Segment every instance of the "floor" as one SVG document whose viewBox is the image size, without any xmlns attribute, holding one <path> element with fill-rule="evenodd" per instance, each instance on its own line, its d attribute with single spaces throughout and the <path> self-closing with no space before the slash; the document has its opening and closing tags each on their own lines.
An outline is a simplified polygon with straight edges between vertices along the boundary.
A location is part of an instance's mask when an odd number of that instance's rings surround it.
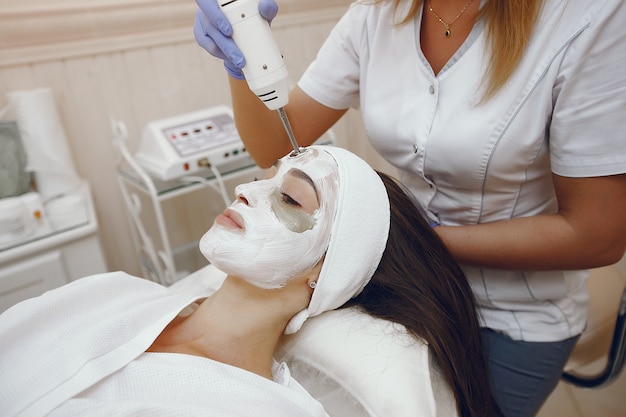
<svg viewBox="0 0 626 417">
<path fill-rule="evenodd" d="M 583 389 L 564 382 L 560 383 L 539 412 L 538 417 L 626 417 L 626 370 L 623 370 L 620 376 L 613 383 L 606 387 L 593 389 Z M 601 363 L 592 364 L 580 371 L 587 372 L 591 375 L 595 374 L 598 370 L 603 368 L 604 364 L 601 360 Z M 626 254 L 616 266 L 626 275 Z"/>
<path fill-rule="evenodd" d="M 579 388 L 564 382 L 560 383 L 539 412 L 538 417 L 626 417 L 626 372 L 622 372 L 618 379 L 608 386 L 603 388 L 587 389 Z"/>
</svg>

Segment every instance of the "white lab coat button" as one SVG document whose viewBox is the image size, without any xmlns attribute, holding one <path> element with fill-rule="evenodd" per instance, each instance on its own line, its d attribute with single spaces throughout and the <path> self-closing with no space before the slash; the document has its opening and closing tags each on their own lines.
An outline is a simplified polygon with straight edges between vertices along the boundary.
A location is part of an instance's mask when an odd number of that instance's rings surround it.
<svg viewBox="0 0 626 417">
<path fill-rule="evenodd" d="M 435 93 L 435 89 L 433 85 L 430 85 L 429 88 L 429 92 L 431 95 Z"/>
<path fill-rule="evenodd" d="M 413 150 L 415 154 L 417 154 L 419 149 L 418 150 L 418 146 L 417 144 L 413 144 Z"/>
</svg>

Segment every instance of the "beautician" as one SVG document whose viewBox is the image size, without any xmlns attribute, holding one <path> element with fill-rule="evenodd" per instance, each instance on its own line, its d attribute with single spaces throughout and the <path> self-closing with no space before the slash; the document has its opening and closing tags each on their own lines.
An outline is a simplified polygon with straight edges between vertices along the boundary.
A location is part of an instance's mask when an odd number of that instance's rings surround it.
<svg viewBox="0 0 626 417">
<path fill-rule="evenodd" d="M 315 59 L 291 93 L 286 110 L 299 144 L 311 144 L 351 108 L 360 108 L 367 135 L 375 149 L 399 170 L 399 176 L 429 214 L 431 223 L 466 272 L 479 303 L 485 346 L 495 396 L 505 416 L 534 416 L 559 381 L 563 367 L 586 323 L 587 269 L 619 261 L 626 247 L 626 78 L 624 50 L 626 43 L 626 2 L 619 0 L 586 1 L 582 0 L 365 0 L 355 2 L 335 27 Z M 228 73 L 238 128 L 247 148 L 260 165 L 265 166 L 290 148 L 278 118 L 251 94 L 241 72 L 245 61 L 229 37 L 231 28 L 211 0 L 196 0 L 199 6 L 194 31 L 199 45 L 223 60 Z M 261 0 L 259 10 L 270 21 L 278 9 L 274 0 Z"/>
<path fill-rule="evenodd" d="M 464 417 L 492 416 L 492 401 L 488 387 L 477 318 L 471 290 L 459 266 L 416 211 L 409 195 L 387 176 L 379 175 L 361 159 L 341 148 L 310 147 L 297 156 L 285 156 L 270 170 L 268 178 L 236 187 L 237 200 L 218 218 L 201 240 L 199 248 L 211 263 L 212 278 L 204 285 L 164 286 L 119 272 L 86 277 L 16 305 L 0 315 L 0 404 L 3 417 L 30 416 L 109 415 L 275 417 L 327 416 L 325 410 L 291 377 L 287 366 L 272 359 L 281 334 L 297 332 L 307 319 L 349 303 L 372 315 L 405 325 L 407 332 L 427 344 L 445 380 L 435 382 L 439 390 L 448 389 L 453 403 L 446 406 Z M 422 255 L 401 263 L 407 251 L 417 247 Z M 429 369 L 423 370 L 423 384 L 431 384 Z"/>
</svg>

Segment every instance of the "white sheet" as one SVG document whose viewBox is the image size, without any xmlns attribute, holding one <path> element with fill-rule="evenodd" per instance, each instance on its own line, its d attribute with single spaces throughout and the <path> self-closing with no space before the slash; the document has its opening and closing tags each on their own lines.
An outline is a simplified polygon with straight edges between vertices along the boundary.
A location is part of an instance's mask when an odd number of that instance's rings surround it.
<svg viewBox="0 0 626 417">
<path fill-rule="evenodd" d="M 225 384 L 216 391 L 241 387 L 242 402 L 235 406 L 224 394 L 223 401 L 213 403 L 215 408 L 204 407 L 201 415 L 231 416 L 258 415 L 256 407 L 271 412 L 270 416 L 326 416 L 321 407 L 294 381 L 288 377 L 278 384 L 245 371 L 201 358 L 164 354 L 166 359 L 160 368 L 153 362 L 156 356 L 143 354 L 168 323 L 193 302 L 210 294 L 222 283 L 223 274 L 209 267 L 169 289 L 149 281 L 118 272 L 87 277 L 10 308 L 0 316 L 0 409 L 3 417 L 16 416 L 43 416 L 90 387 L 98 391 L 102 414 L 110 415 L 105 393 L 115 382 L 106 378 L 121 370 L 123 385 L 138 392 L 151 381 L 150 372 L 156 379 L 166 368 L 175 373 L 169 376 L 174 393 L 202 396 L 212 383 Z M 60 415 L 86 415 L 80 411 L 97 407 L 86 398 L 76 397 L 76 401 L 67 404 Z M 168 407 L 148 408 L 151 416 L 195 415 L 175 410 L 176 402 L 167 400 Z M 120 409 L 113 415 L 145 415 L 147 402 L 135 403 L 129 397 L 128 409 Z M 200 361 L 203 383 L 196 389 L 193 365 Z M 154 398 L 167 392 L 155 387 L 145 391 L 148 398 Z M 182 371 L 178 374 L 172 365 L 178 359 Z M 124 368 L 141 355 L 140 360 L 129 368 Z M 221 375 L 209 375 L 212 370 L 225 373 Z M 280 415 L 281 406 L 287 411 Z M 264 400 L 261 393 L 267 390 Z"/>
</svg>

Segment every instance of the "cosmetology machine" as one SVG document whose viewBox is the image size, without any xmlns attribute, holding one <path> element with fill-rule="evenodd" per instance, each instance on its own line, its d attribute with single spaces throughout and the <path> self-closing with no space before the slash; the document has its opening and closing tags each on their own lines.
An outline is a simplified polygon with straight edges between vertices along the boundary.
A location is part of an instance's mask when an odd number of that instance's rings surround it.
<svg viewBox="0 0 626 417">
<path fill-rule="evenodd" d="M 201 236 L 211 225 L 214 217 L 234 200 L 233 190 L 235 185 L 263 175 L 262 171 L 247 152 L 236 129 L 231 107 L 221 105 L 149 122 L 143 129 L 137 150 L 134 154 L 129 151 L 127 145 L 128 136 L 124 123 L 113 121 L 114 140 L 121 157 L 118 164 L 118 180 L 128 214 L 134 246 L 140 261 L 143 276 L 166 285 L 171 284 L 207 264 L 198 249 L 198 242 Z M 334 143 L 334 134 L 330 131 L 318 140 L 318 144 Z"/>
</svg>

